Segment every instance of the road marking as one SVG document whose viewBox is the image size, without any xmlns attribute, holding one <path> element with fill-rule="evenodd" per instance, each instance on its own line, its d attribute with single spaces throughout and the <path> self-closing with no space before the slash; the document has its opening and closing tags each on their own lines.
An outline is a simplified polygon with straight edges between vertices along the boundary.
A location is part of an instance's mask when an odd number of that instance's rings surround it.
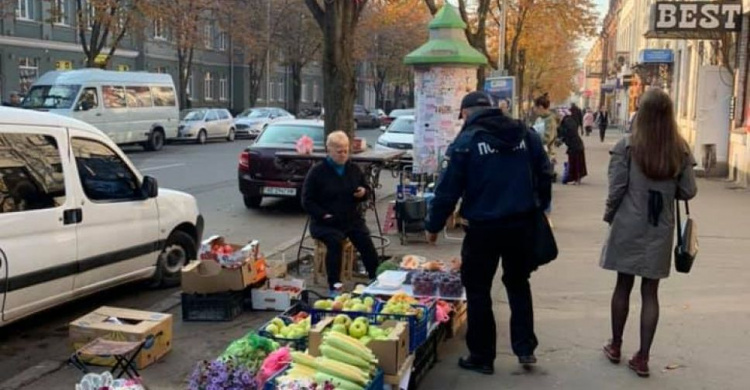
<svg viewBox="0 0 750 390">
<path fill-rule="evenodd" d="M 143 172 L 159 170 L 164 169 L 178 167 L 186 165 L 184 163 L 180 163 L 178 164 L 171 164 L 159 166 L 143 168 L 139 169 L 139 170 Z"/>
</svg>

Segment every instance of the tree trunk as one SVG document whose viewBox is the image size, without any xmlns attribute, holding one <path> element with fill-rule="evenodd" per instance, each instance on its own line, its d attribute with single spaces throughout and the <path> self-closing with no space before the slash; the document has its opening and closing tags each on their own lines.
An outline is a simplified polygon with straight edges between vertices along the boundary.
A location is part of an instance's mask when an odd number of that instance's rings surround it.
<svg viewBox="0 0 750 390">
<path fill-rule="evenodd" d="M 323 76 L 324 94 L 323 105 L 325 112 L 325 134 L 338 130 L 343 130 L 352 138 L 354 134 L 354 120 L 353 111 L 356 100 L 356 70 L 353 55 L 354 39 L 357 16 L 357 2 L 350 0 L 326 1 L 323 28 L 324 41 L 323 60 Z"/>
<path fill-rule="evenodd" d="M 375 79 L 374 88 L 376 95 L 376 107 L 381 108 L 385 107 L 385 88 L 387 80 L 387 72 L 383 70 L 375 70 Z"/>
<path fill-rule="evenodd" d="M 414 77 L 410 77 L 408 81 L 409 90 L 408 99 L 408 107 L 415 108 L 415 82 Z"/>
<path fill-rule="evenodd" d="M 193 57 L 193 48 L 187 49 L 177 49 L 178 58 L 179 86 L 180 108 L 183 109 L 188 107 L 187 83 L 190 77 Z"/>
<path fill-rule="evenodd" d="M 302 84 L 302 72 L 303 64 L 297 62 L 293 62 L 290 64 L 292 73 L 292 104 L 291 109 L 293 114 L 296 115 L 299 113 Z"/>
<path fill-rule="evenodd" d="M 259 98 L 261 82 L 264 78 L 266 69 L 265 68 L 265 59 L 261 58 L 248 62 L 248 70 L 249 74 L 248 87 L 249 87 L 248 94 L 249 107 L 255 107 Z"/>
<path fill-rule="evenodd" d="M 485 90 L 484 89 L 484 85 L 486 77 L 486 69 L 484 66 L 480 66 L 477 70 L 477 83 L 476 90 L 481 91 Z"/>
</svg>

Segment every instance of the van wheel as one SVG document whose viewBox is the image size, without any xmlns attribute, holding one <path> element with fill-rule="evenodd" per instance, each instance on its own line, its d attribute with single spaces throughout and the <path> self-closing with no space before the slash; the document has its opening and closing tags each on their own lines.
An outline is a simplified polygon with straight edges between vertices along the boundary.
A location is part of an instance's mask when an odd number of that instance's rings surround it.
<svg viewBox="0 0 750 390">
<path fill-rule="evenodd" d="M 259 209 L 262 201 L 262 196 L 243 196 L 243 200 L 246 207 L 246 208 L 253 209 Z"/>
<path fill-rule="evenodd" d="M 164 134 L 162 130 L 157 129 L 152 131 L 150 135 L 148 140 L 145 145 L 146 150 L 151 151 L 158 151 L 162 149 L 165 143 L 165 138 Z"/>
<path fill-rule="evenodd" d="M 201 145 L 206 144 L 207 140 L 207 134 L 205 130 L 201 129 L 198 134 L 196 142 Z"/>
<path fill-rule="evenodd" d="M 152 282 L 152 287 L 172 287 L 180 284 L 182 267 L 190 261 L 197 258 L 197 245 L 194 239 L 187 233 L 180 231 L 174 231 L 169 237 L 163 250 L 160 254 L 157 261 L 156 270 Z"/>
<path fill-rule="evenodd" d="M 227 137 L 227 141 L 230 142 L 234 142 L 236 135 L 235 136 L 235 131 L 234 129 L 230 129 L 228 134 Z"/>
</svg>

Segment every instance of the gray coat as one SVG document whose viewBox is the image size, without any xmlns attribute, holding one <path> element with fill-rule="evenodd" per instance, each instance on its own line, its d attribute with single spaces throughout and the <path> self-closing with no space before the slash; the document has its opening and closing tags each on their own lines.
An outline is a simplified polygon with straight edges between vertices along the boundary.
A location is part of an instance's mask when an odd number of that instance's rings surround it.
<svg viewBox="0 0 750 390">
<path fill-rule="evenodd" d="M 697 193 L 694 169 L 695 162 L 691 154 L 686 154 L 680 175 L 673 180 L 655 181 L 645 176 L 636 163 L 630 159 L 630 138 L 626 137 L 616 144 L 610 153 L 611 157 L 609 168 L 609 194 L 607 199 L 604 220 L 610 224 L 609 233 L 601 255 L 600 266 L 605 269 L 652 279 L 661 279 L 669 276 L 674 243 L 675 227 L 674 209 L 675 199 L 686 200 L 692 199 Z M 661 193 L 663 207 L 657 221 L 649 221 L 649 205 L 654 196 L 654 191 Z"/>
</svg>

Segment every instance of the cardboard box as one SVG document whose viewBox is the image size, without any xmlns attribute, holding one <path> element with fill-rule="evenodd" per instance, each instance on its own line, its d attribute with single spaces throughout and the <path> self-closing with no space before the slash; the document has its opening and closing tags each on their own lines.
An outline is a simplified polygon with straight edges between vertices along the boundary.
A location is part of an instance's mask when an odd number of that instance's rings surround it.
<svg viewBox="0 0 750 390">
<path fill-rule="evenodd" d="M 407 374 L 410 374 L 413 367 L 415 357 L 413 354 L 408 356 L 406 360 L 402 364 L 397 374 L 393 375 L 384 375 L 384 383 L 394 386 L 399 386 L 392 389 L 402 389 L 406 390 L 408 387 L 408 380 L 405 387 L 400 386 Z"/>
<path fill-rule="evenodd" d="M 467 305 L 465 302 L 457 301 L 454 307 L 454 311 L 450 315 L 450 321 L 447 328 L 448 333 L 447 336 L 449 338 L 455 337 L 460 331 L 462 327 L 466 324 L 467 318 Z"/>
<path fill-rule="evenodd" d="M 241 291 L 256 281 L 257 277 L 256 267 L 254 263 L 249 261 L 237 268 L 225 268 L 215 261 L 211 260 L 201 260 L 189 262 L 182 270 L 182 291 L 189 294 L 198 293 L 205 294 L 232 291 Z"/>
<path fill-rule="evenodd" d="M 171 314 L 157 313 L 104 306 L 70 323 L 69 328 L 69 336 L 73 349 L 77 350 L 92 341 L 100 337 L 111 340 L 120 341 L 147 341 L 135 361 L 139 369 L 144 368 L 155 362 L 171 350 L 173 318 Z M 104 358 L 83 356 L 82 360 L 88 364 L 110 366 L 114 364 L 114 358 Z"/>
<path fill-rule="evenodd" d="M 298 279 L 294 279 L 288 280 L 275 278 L 269 280 L 268 286 L 260 289 L 253 289 L 251 294 L 252 298 L 252 308 L 255 310 L 263 310 L 286 311 L 291 305 L 292 299 L 299 297 L 301 290 L 305 289 L 305 284 L 304 280 Z M 283 291 L 275 291 L 275 287 L 283 287 L 286 286 L 298 288 L 300 292 L 294 293 Z"/>
<path fill-rule="evenodd" d="M 288 266 L 285 260 L 281 259 L 276 260 L 266 260 L 266 275 L 269 279 L 274 278 L 281 278 L 285 277 L 288 271 Z"/>
<path fill-rule="evenodd" d="M 394 321 L 388 320 L 377 326 L 383 328 L 393 328 L 390 336 L 395 336 L 395 339 L 380 340 L 371 340 L 367 346 L 379 360 L 379 366 L 386 375 L 398 375 L 400 369 L 409 355 L 409 339 L 408 324 L 404 322 Z M 316 357 L 321 356 L 320 349 L 323 339 L 323 331 L 327 328 L 332 325 L 334 319 L 329 317 L 322 320 L 311 328 L 309 334 L 309 354 Z"/>
</svg>

